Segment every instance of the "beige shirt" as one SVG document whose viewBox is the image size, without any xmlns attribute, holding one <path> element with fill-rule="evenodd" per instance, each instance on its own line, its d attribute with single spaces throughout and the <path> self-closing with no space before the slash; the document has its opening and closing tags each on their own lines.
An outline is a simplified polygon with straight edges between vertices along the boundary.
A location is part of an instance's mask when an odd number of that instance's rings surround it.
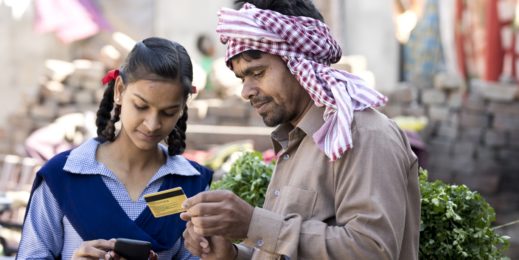
<svg viewBox="0 0 519 260">
<path fill-rule="evenodd" d="M 264 208 L 255 208 L 253 214 L 247 237 L 243 244 L 238 245 L 239 252 L 238 259 L 278 259 L 282 256 L 297 259 L 418 259 L 420 211 L 420 198 L 418 182 L 418 167 L 417 160 L 404 134 L 395 123 L 376 110 L 370 109 L 355 112 L 352 127 L 352 133 L 354 148 L 346 152 L 341 159 L 331 162 L 315 144 L 311 137 L 323 123 L 323 109 L 314 106 L 307 113 L 295 129 L 286 124 L 279 127 L 272 133 L 275 151 L 280 155 L 266 194 Z"/>
</svg>

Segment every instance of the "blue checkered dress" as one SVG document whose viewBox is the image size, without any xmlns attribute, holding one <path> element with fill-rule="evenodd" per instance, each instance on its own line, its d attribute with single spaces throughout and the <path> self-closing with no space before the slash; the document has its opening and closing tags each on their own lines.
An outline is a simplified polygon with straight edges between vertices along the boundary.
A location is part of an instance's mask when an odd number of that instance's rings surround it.
<svg viewBox="0 0 519 260">
<path fill-rule="evenodd" d="M 60 255 L 64 259 L 70 259 L 74 251 L 84 242 L 69 221 L 63 214 L 57 202 L 44 180 L 43 183 L 33 191 L 31 202 L 29 206 L 22 233 L 22 237 L 17 258 L 22 259 L 54 259 Z M 169 156 L 166 163 L 159 169 L 151 179 L 137 201 L 132 201 L 123 183 L 120 182 L 113 172 L 97 161 L 95 155 L 99 143 L 92 138 L 72 151 L 66 161 L 64 169 L 75 174 L 96 174 L 101 175 L 104 182 L 122 208 L 131 219 L 135 220 L 146 207 L 144 195 L 158 191 L 163 181 L 163 177 L 169 174 L 190 175 L 198 175 L 198 173 L 183 156 Z M 180 238 L 170 250 L 159 252 L 159 259 L 199 259 L 192 255 L 184 247 Z M 166 148 L 162 146 L 163 151 L 167 154 Z"/>
</svg>

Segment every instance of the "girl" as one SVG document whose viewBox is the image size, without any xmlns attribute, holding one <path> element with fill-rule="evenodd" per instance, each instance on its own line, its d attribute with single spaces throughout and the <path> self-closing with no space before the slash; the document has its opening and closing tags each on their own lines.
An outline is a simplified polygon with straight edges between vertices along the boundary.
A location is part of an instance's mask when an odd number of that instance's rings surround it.
<svg viewBox="0 0 519 260">
<path fill-rule="evenodd" d="M 187 112 L 186 100 L 192 91 L 192 66 L 189 55 L 181 45 L 162 38 L 148 38 L 136 44 L 119 70 L 110 71 L 103 80 L 107 87 L 97 113 L 97 138 L 89 140 L 75 149 L 56 155 L 37 174 L 27 212 L 17 258 L 57 259 L 94 259 L 116 257 L 113 251 L 115 238 L 126 238 L 150 241 L 159 259 L 183 259 L 191 257 L 184 248 L 180 237 L 185 227 L 185 222 L 181 221 L 178 214 L 157 218 L 152 215 L 143 198 L 146 194 L 181 186 L 188 197 L 206 189 L 213 175 L 210 170 L 180 156 L 185 147 Z M 120 130 L 116 131 L 115 124 L 120 121 Z M 167 146 L 158 143 L 164 139 Z"/>
</svg>

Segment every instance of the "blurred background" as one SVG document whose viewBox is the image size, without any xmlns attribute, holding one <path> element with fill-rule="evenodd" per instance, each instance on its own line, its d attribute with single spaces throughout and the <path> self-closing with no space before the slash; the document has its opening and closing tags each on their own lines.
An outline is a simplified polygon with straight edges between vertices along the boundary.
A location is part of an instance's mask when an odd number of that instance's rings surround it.
<svg viewBox="0 0 519 260">
<path fill-rule="evenodd" d="M 195 84 L 199 91 L 189 102 L 188 149 L 185 155 L 215 169 L 217 178 L 226 172 L 233 153 L 246 150 L 259 150 L 272 159 L 269 136 L 270 130 L 240 96 L 241 83 L 223 63 L 224 46 L 220 44 L 215 32 L 218 8 L 234 6 L 231 0 L 150 1 L 128 0 L 0 0 L 0 169 L 0 254 L 14 256 L 19 239 L 21 223 L 35 171 L 44 162 L 58 152 L 74 147 L 95 134 L 95 114 L 102 92 L 101 79 L 108 70 L 118 67 L 135 42 L 151 36 L 158 36 L 177 41 L 186 47 L 195 65 Z M 519 75 L 518 0 L 390 0 L 369 1 L 347 0 L 314 0 L 343 50 L 344 57 L 334 66 L 358 75 L 389 97 L 389 104 L 379 109 L 394 120 L 406 131 L 422 167 L 428 169 L 431 178 L 454 184 L 464 184 L 481 193 L 496 211 L 498 232 L 511 236 L 511 246 L 508 252 L 512 259 L 519 257 L 519 225 L 513 223 L 519 219 L 519 88 L 517 81 Z"/>
</svg>

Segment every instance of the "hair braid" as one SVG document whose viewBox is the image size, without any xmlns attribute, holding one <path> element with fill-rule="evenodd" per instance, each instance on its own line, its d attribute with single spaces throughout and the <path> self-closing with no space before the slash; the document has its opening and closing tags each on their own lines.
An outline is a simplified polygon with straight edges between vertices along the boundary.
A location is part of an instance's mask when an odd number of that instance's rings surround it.
<svg viewBox="0 0 519 260">
<path fill-rule="evenodd" d="M 188 110 L 187 106 L 184 106 L 183 115 L 181 116 L 172 132 L 169 135 L 167 140 L 168 148 L 168 153 L 170 156 L 179 155 L 183 153 L 186 147 L 185 138 L 186 140 L 186 134 L 188 114 L 187 111 Z"/>
<path fill-rule="evenodd" d="M 98 110 L 96 122 L 98 139 L 102 141 L 113 141 L 115 138 L 115 123 L 119 121 L 120 118 L 121 106 L 116 104 L 114 109 L 114 93 L 115 79 L 108 84 L 108 86 L 105 91 Z M 113 109 L 113 115 L 111 114 Z"/>
<path fill-rule="evenodd" d="M 106 128 L 102 131 L 104 138 L 109 141 L 114 141 L 115 139 L 115 123 L 120 120 L 119 119 L 120 114 L 121 110 L 121 106 L 116 104 L 114 110 L 113 116 L 112 117 L 108 122 Z"/>
<path fill-rule="evenodd" d="M 108 85 L 105 91 L 98 110 L 96 114 L 97 118 L 96 119 L 97 132 L 98 138 L 102 141 L 110 140 L 109 136 L 105 135 L 105 131 L 111 120 L 111 112 L 113 108 L 114 104 L 113 100 L 114 96 L 114 91 L 115 80 L 112 80 Z"/>
</svg>

